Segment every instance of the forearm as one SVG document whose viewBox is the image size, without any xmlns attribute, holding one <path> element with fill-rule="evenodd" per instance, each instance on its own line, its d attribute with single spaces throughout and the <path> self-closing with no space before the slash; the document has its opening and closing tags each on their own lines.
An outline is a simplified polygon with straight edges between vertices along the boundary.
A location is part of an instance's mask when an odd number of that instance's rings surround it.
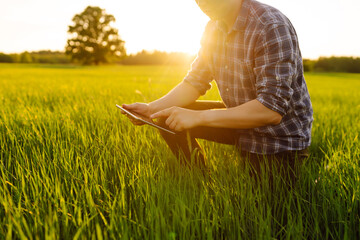
<svg viewBox="0 0 360 240">
<path fill-rule="evenodd" d="M 167 94 L 161 98 L 149 103 L 149 105 L 151 113 L 155 113 L 162 110 L 175 106 L 180 107 L 184 107 L 194 102 L 200 97 L 200 93 L 191 85 L 185 82 L 182 82 L 173 89 Z"/>
<path fill-rule="evenodd" d="M 236 107 L 227 109 L 211 110 L 202 111 L 199 118 L 200 123 L 198 125 L 204 126 L 226 128 L 242 129 L 246 129 L 260 127 L 270 125 L 276 125 L 281 122 L 282 116 L 278 113 L 267 108 L 257 100 L 253 100 L 246 103 Z"/>
</svg>

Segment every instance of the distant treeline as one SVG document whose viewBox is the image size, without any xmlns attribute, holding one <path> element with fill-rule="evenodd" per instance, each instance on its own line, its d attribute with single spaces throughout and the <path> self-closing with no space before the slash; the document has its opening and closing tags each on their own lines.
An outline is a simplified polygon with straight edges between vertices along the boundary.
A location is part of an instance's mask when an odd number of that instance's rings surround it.
<svg viewBox="0 0 360 240">
<path fill-rule="evenodd" d="M 179 52 L 173 52 L 171 53 L 159 51 L 155 51 L 149 52 L 144 50 L 135 54 L 129 55 L 122 59 L 113 59 L 111 63 L 129 65 L 182 65 L 191 63 L 196 56 Z M 63 52 L 57 51 L 39 51 L 37 52 L 25 52 L 18 54 L 8 54 L 0 53 L 0 63 L 33 63 L 56 64 L 71 64 L 71 58 Z"/>
<path fill-rule="evenodd" d="M 34 63 L 55 64 L 66 64 L 71 63 L 70 57 L 66 55 L 65 54 L 64 52 L 56 51 L 44 50 L 46 51 L 30 52 L 26 52 L 28 51 L 18 54 L 8 54 L 0 53 L 0 62 L 7 63 Z"/>
<path fill-rule="evenodd" d="M 316 72 L 339 72 L 356 73 L 360 73 L 360 58 L 348 57 L 321 57 L 317 60 L 308 60 L 306 59 L 302 62 L 304 62 L 304 71 L 309 72 L 315 71 Z"/>
<path fill-rule="evenodd" d="M 127 56 L 123 59 L 114 59 L 112 63 L 128 65 L 179 65 L 190 64 L 195 57 L 196 56 L 179 52 L 167 53 L 169 52 L 156 51 L 150 52 L 143 50 L 143 51 L 133 54 Z M 337 72 L 360 73 L 360 58 L 348 57 L 322 57 L 316 60 L 304 59 L 304 72 Z M 0 53 L 0 63 L 33 63 L 56 64 L 70 64 L 72 59 L 63 52 L 46 50 L 48 51 L 29 52 L 25 52 L 18 54 L 8 54 Z"/>
<path fill-rule="evenodd" d="M 121 60 L 120 63 L 126 65 L 180 65 L 189 64 L 194 60 L 195 56 L 189 54 L 178 52 L 167 53 L 167 52 L 156 51 L 150 52 L 143 50 L 143 51 L 128 56 Z"/>
</svg>

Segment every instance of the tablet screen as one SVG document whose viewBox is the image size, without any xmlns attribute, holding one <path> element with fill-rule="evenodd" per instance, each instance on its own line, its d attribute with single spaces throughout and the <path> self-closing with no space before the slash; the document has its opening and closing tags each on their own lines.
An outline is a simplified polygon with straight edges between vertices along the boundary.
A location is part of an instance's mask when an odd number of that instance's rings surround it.
<svg viewBox="0 0 360 240">
<path fill-rule="evenodd" d="M 123 108 L 117 104 L 116 103 L 116 107 L 117 107 L 127 114 L 129 116 L 144 123 L 152 126 L 167 132 L 172 134 L 176 134 L 176 133 L 172 131 L 157 125 L 148 118 L 139 114 L 132 112 Z"/>
</svg>

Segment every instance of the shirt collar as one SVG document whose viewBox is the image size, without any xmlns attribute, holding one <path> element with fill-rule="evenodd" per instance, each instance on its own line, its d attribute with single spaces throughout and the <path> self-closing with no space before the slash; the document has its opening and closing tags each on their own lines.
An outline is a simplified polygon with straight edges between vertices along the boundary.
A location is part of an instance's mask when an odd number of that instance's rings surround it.
<svg viewBox="0 0 360 240">
<path fill-rule="evenodd" d="M 231 29 L 228 33 L 232 32 L 233 31 L 241 31 L 245 26 L 249 10 L 250 6 L 250 1 L 252 0 L 243 0 L 243 2 L 241 8 L 237 17 Z M 216 22 L 217 26 L 222 32 L 226 33 L 226 26 L 224 22 L 219 20 L 217 21 Z"/>
</svg>

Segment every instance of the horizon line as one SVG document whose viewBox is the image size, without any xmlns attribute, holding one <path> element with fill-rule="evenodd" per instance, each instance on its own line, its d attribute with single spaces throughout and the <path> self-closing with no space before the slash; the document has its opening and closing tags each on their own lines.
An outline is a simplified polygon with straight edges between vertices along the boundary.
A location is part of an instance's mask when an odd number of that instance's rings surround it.
<svg viewBox="0 0 360 240">
<path fill-rule="evenodd" d="M 179 53 L 186 54 L 191 56 L 193 55 L 197 55 L 197 52 L 193 53 L 188 52 L 184 51 L 175 51 L 177 50 L 171 51 L 155 49 L 143 49 L 136 52 L 131 52 L 126 54 L 128 55 L 125 56 L 135 55 L 144 51 L 150 53 L 158 52 L 169 53 L 167 54 L 174 53 Z M 40 52 L 44 51 L 57 52 L 65 53 L 65 50 L 42 49 L 41 49 L 39 50 L 27 50 L 16 52 L 12 52 L 0 51 L 0 53 L 7 54 L 5 55 L 17 54 L 21 54 L 25 52 L 32 53 Z M 328 54 L 326 55 L 321 55 L 316 58 L 312 58 L 304 57 L 303 55 L 303 59 L 310 60 L 317 60 L 320 58 L 342 57 L 360 58 L 360 55 L 340 55 L 332 54 Z"/>
</svg>

